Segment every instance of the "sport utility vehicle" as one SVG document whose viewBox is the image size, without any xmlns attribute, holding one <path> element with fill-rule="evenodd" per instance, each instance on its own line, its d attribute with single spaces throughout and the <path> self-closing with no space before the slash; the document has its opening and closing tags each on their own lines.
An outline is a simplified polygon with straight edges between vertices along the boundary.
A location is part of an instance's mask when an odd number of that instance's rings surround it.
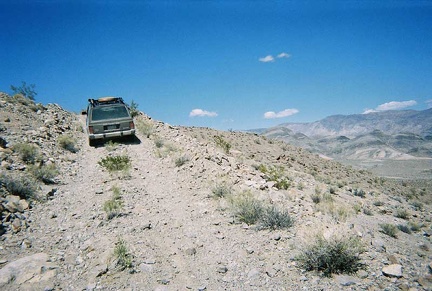
<svg viewBox="0 0 432 291">
<path fill-rule="evenodd" d="M 135 125 L 128 106 L 121 97 L 104 97 L 97 99 L 89 99 L 87 110 L 82 113 L 87 115 L 86 124 L 90 146 L 94 146 L 96 140 L 114 137 L 129 136 L 135 136 Z"/>
</svg>

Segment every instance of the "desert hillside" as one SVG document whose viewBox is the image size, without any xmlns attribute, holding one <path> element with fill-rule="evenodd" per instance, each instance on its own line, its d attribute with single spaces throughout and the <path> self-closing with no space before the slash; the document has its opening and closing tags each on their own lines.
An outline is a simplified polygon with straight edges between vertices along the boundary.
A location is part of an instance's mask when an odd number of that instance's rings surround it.
<svg viewBox="0 0 432 291">
<path fill-rule="evenodd" d="M 85 117 L 66 111 L 56 104 L 37 104 L 19 95 L 11 96 L 0 92 L 0 203 L 1 216 L 0 241 L 0 290 L 432 290 L 432 189 L 412 181 L 388 180 L 321 157 L 289 144 L 252 133 L 218 131 L 207 128 L 179 127 L 154 120 L 142 112 L 135 118 L 137 137 L 133 140 L 112 140 L 94 147 L 89 147 L 85 129 Z"/>
</svg>

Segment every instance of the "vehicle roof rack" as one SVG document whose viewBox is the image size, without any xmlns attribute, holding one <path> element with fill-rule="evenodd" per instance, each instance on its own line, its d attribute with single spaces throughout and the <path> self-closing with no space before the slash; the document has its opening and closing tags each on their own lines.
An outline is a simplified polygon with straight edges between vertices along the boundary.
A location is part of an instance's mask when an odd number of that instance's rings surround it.
<svg viewBox="0 0 432 291">
<path fill-rule="evenodd" d="M 100 97 L 102 98 L 94 99 L 88 99 L 89 103 L 94 107 L 95 106 L 113 104 L 125 104 L 122 98 L 123 97 Z"/>
</svg>

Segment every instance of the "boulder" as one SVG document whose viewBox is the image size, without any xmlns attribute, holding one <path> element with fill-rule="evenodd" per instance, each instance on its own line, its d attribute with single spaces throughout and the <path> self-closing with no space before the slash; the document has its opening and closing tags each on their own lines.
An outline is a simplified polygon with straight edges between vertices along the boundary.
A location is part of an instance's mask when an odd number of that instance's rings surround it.
<svg viewBox="0 0 432 291">
<path fill-rule="evenodd" d="M 0 289 L 5 290 L 13 290 L 12 284 L 24 284 L 28 283 L 35 284 L 49 282 L 55 277 L 58 267 L 49 261 L 49 256 L 45 253 L 38 253 L 33 255 L 22 258 L 7 264 L 0 271 Z"/>
<path fill-rule="evenodd" d="M 383 267 L 382 272 L 385 276 L 390 277 L 402 278 L 402 265 L 398 264 L 393 264 Z"/>
</svg>

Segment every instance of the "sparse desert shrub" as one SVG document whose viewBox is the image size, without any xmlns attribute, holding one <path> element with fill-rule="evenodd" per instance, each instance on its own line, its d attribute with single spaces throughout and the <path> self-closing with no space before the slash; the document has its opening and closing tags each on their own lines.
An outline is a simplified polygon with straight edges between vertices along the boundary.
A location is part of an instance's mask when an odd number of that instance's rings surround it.
<svg viewBox="0 0 432 291">
<path fill-rule="evenodd" d="M 301 191 L 304 189 L 304 185 L 303 182 L 299 182 L 297 186 L 297 189 Z"/>
<path fill-rule="evenodd" d="M 361 205 L 356 203 L 356 204 L 353 205 L 354 212 L 358 214 L 359 213 L 361 212 L 362 207 Z"/>
<path fill-rule="evenodd" d="M 118 266 L 122 269 L 131 268 L 132 266 L 132 256 L 129 252 L 128 247 L 127 249 L 126 243 L 123 239 L 119 238 L 117 242 L 114 250 L 114 254 L 115 258 L 117 261 L 117 266 Z"/>
<path fill-rule="evenodd" d="M 229 154 L 231 148 L 231 144 L 224 139 L 221 135 L 216 135 L 218 136 L 214 136 L 214 138 L 216 145 L 223 149 L 226 154 Z"/>
<path fill-rule="evenodd" d="M 372 216 L 373 214 L 372 210 L 368 208 L 363 208 L 363 212 L 365 215 Z"/>
<path fill-rule="evenodd" d="M 239 195 L 231 197 L 230 202 L 232 206 L 233 210 L 233 215 L 239 222 L 243 222 L 249 225 L 256 224 L 261 217 L 264 210 L 264 207 L 261 201 L 257 200 L 250 192 L 244 192 Z"/>
<path fill-rule="evenodd" d="M 156 156 L 160 158 L 164 158 L 168 156 L 173 152 L 176 152 L 177 150 L 177 148 L 171 144 L 167 143 L 164 143 L 164 145 L 156 150 Z"/>
<path fill-rule="evenodd" d="M 40 155 L 39 150 L 37 146 L 33 144 L 24 143 L 20 143 L 13 146 L 14 153 L 15 152 L 17 152 L 22 160 L 27 163 L 33 164 L 34 163 L 39 159 Z"/>
<path fill-rule="evenodd" d="M 150 137 L 154 130 L 154 128 L 150 121 L 139 120 L 141 121 L 136 122 L 136 126 L 139 132 L 148 138 Z"/>
<path fill-rule="evenodd" d="M 286 190 L 291 186 L 291 182 L 285 175 L 284 170 L 285 172 L 284 167 L 280 166 L 270 166 L 268 167 L 264 165 L 260 165 L 258 168 L 264 175 L 265 173 L 265 178 L 267 181 L 271 181 L 275 182 L 274 186 L 278 189 Z"/>
<path fill-rule="evenodd" d="M 312 194 L 311 197 L 312 201 L 316 204 L 320 203 L 321 201 L 321 195 L 319 194 Z"/>
<path fill-rule="evenodd" d="M 26 199 L 36 199 L 37 197 L 36 195 L 37 191 L 36 182 L 31 178 L 23 175 L 15 176 L 8 175 L 4 174 L 0 174 L 0 185 L 4 186 L 11 195 L 15 195 L 21 198 Z"/>
<path fill-rule="evenodd" d="M 396 227 L 401 231 L 405 233 L 410 234 L 412 233 L 412 232 L 409 226 L 400 224 Z"/>
<path fill-rule="evenodd" d="M 322 196 L 322 200 L 326 202 L 332 202 L 334 201 L 334 197 L 329 193 L 324 193 Z"/>
<path fill-rule="evenodd" d="M 365 198 L 366 196 L 366 194 L 364 190 L 360 189 L 354 189 L 353 191 L 353 195 L 358 197 Z"/>
<path fill-rule="evenodd" d="M 35 90 L 35 84 L 31 84 L 27 85 L 23 80 L 21 86 L 17 86 L 11 85 L 10 87 L 13 93 L 17 95 L 21 95 L 24 97 L 29 99 L 30 100 L 35 100 L 35 97 L 37 94 Z"/>
<path fill-rule="evenodd" d="M 175 161 L 175 163 L 176 167 L 180 167 L 186 163 L 190 160 L 189 157 L 185 156 L 180 156 L 182 157 L 178 157 Z"/>
<path fill-rule="evenodd" d="M 407 210 L 400 208 L 399 207 L 396 211 L 396 213 L 394 215 L 395 217 L 407 220 L 408 218 L 409 220 L 409 214 Z"/>
<path fill-rule="evenodd" d="M 212 193 L 214 197 L 218 198 L 222 198 L 227 197 L 232 194 L 232 187 L 227 185 L 226 183 L 217 183 L 212 189 Z"/>
<path fill-rule="evenodd" d="M 107 219 L 110 220 L 115 217 L 119 215 L 120 215 L 121 211 L 123 207 L 123 203 L 120 191 L 120 189 L 116 187 L 112 187 L 113 195 L 111 199 L 106 201 L 103 206 L 103 210 L 105 211 L 107 215 Z"/>
<path fill-rule="evenodd" d="M 139 106 L 136 102 L 132 100 L 129 108 L 130 110 L 131 117 L 133 118 L 139 115 L 139 113 L 138 106 Z"/>
<path fill-rule="evenodd" d="M 30 173 L 38 180 L 41 181 L 46 184 L 51 184 L 55 183 L 54 178 L 60 173 L 55 165 L 56 164 L 50 164 L 48 165 L 44 165 L 40 166 L 32 165 L 29 169 Z"/>
<path fill-rule="evenodd" d="M 420 231 L 423 225 L 421 224 L 419 224 L 415 222 L 410 221 L 408 224 L 411 230 L 415 232 L 416 232 Z"/>
<path fill-rule="evenodd" d="M 397 233 L 398 229 L 395 225 L 387 223 L 386 223 L 378 225 L 380 226 L 380 232 L 381 232 L 391 237 L 396 238 L 397 238 Z"/>
<path fill-rule="evenodd" d="M 300 255 L 296 257 L 300 267 L 308 271 L 316 271 L 321 272 L 325 276 L 330 276 L 333 274 L 341 274 L 345 273 L 349 274 L 354 273 L 363 268 L 364 264 L 361 261 L 360 254 L 364 252 L 364 248 L 361 242 L 357 237 L 325 239 L 324 237 L 318 236 L 315 241 L 304 249 Z"/>
<path fill-rule="evenodd" d="M 162 148 L 164 145 L 164 141 L 163 139 L 159 137 L 155 137 L 154 139 L 154 143 L 157 148 Z"/>
<path fill-rule="evenodd" d="M 107 150 L 107 151 L 111 152 L 115 150 L 118 146 L 119 144 L 113 141 L 114 140 L 109 140 L 109 141 L 105 143 L 105 147 Z"/>
<path fill-rule="evenodd" d="M 107 169 L 110 173 L 118 171 L 126 171 L 130 168 L 131 164 L 131 160 L 130 159 L 127 155 L 122 155 L 124 156 L 109 156 L 105 158 L 103 158 L 97 163 L 101 166 Z"/>
<path fill-rule="evenodd" d="M 414 210 L 419 211 L 423 210 L 423 203 L 417 200 L 415 201 L 413 201 L 410 203 Z"/>
<path fill-rule="evenodd" d="M 329 193 L 331 194 L 335 194 L 336 193 L 336 189 L 334 187 L 330 187 L 329 189 Z"/>
<path fill-rule="evenodd" d="M 277 208 L 273 206 L 271 206 L 266 208 L 262 215 L 260 219 L 260 224 L 262 228 L 267 228 L 273 230 L 287 228 L 291 227 L 293 225 L 294 221 L 289 214 L 288 211 L 284 210 L 282 211 Z"/>
<path fill-rule="evenodd" d="M 377 207 L 385 205 L 384 204 L 384 202 L 377 200 L 378 201 L 374 201 L 373 204 L 373 205 L 377 206 Z"/>
<path fill-rule="evenodd" d="M 75 153 L 79 150 L 76 147 L 76 141 L 72 136 L 68 135 L 63 135 L 58 138 L 58 142 L 60 147 L 69 151 L 73 153 Z"/>
</svg>

